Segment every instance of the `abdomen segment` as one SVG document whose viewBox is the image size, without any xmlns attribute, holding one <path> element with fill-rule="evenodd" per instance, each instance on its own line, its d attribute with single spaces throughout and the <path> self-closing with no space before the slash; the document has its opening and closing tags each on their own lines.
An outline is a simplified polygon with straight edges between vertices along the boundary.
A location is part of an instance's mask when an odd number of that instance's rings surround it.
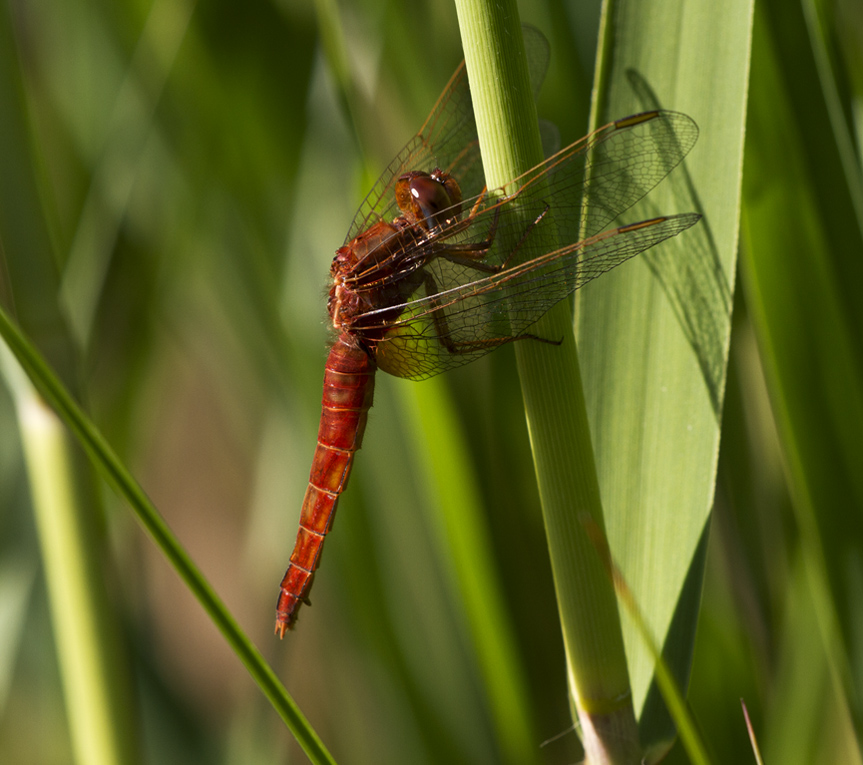
<svg viewBox="0 0 863 765">
<path fill-rule="evenodd" d="M 331 529 L 338 499 L 346 487 L 355 452 L 360 448 L 368 411 L 373 401 L 375 362 L 347 336 L 341 334 L 331 350 L 325 368 L 322 412 L 317 445 L 301 513 L 299 531 L 289 566 L 283 579 L 277 605 L 276 633 L 281 637 L 294 626 L 300 606 L 309 602 L 308 596 L 320 558 L 325 536 Z"/>
</svg>

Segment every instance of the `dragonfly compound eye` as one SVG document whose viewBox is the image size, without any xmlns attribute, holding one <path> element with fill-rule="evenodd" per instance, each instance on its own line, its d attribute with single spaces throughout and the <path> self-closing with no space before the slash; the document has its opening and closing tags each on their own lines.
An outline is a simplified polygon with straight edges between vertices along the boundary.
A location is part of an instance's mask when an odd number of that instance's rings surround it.
<svg viewBox="0 0 863 765">
<path fill-rule="evenodd" d="M 436 169 L 432 174 L 416 171 L 404 174 L 400 177 L 396 187 L 396 200 L 401 212 L 427 230 L 445 225 L 457 219 L 461 210 L 461 193 L 454 179 Z"/>
</svg>

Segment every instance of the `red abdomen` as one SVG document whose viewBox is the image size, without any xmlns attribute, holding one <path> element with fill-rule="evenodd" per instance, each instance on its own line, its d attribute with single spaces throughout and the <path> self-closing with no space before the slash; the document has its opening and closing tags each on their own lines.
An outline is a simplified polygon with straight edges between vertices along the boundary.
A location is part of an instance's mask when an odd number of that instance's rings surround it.
<svg viewBox="0 0 863 765">
<path fill-rule="evenodd" d="M 342 334 L 336 341 L 329 354 L 325 368 L 322 412 L 317 445 L 301 513 L 298 535 L 288 569 L 283 579 L 277 605 L 276 633 L 281 637 L 294 626 L 301 603 L 308 603 L 308 595 L 318 566 L 325 536 L 331 529 L 338 499 L 346 487 L 355 452 L 360 448 L 369 409 L 372 405 L 376 364 L 366 352 L 354 344 L 349 336 Z"/>
</svg>

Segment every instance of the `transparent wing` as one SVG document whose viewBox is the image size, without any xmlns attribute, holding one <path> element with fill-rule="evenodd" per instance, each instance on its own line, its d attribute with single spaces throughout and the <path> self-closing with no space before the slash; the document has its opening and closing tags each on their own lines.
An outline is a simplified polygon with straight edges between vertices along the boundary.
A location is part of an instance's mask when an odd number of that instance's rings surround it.
<svg viewBox="0 0 863 765">
<path fill-rule="evenodd" d="M 357 317 L 351 330 L 377 349 L 378 363 L 384 370 L 403 377 L 422 378 L 467 362 L 520 335 L 552 305 L 594 277 L 694 223 L 698 216 L 660 218 L 648 225 L 625 226 L 598 237 L 612 221 L 646 195 L 683 160 L 698 138 L 698 128 L 688 115 L 657 110 L 613 122 L 564 149 L 508 185 L 505 191 L 464 201 L 461 221 L 435 230 L 377 265 L 393 284 L 403 277 L 411 292 L 390 290 L 401 298 Z M 361 274 L 369 290 L 381 290 L 373 268 Z M 545 252 L 549 239 L 562 246 L 552 253 Z M 528 291 L 512 293 L 513 286 L 532 285 Z"/>
<path fill-rule="evenodd" d="M 377 363 L 383 370 L 400 377 L 422 379 L 471 361 L 512 340 L 526 337 L 527 329 L 555 304 L 598 276 L 655 245 L 689 228 L 701 218 L 698 214 L 690 213 L 653 219 L 615 229 L 542 255 L 494 274 L 442 290 L 433 291 L 405 304 L 397 320 L 391 321 L 392 308 L 366 314 L 364 320 L 370 328 L 380 319 L 378 327 L 386 329 L 383 339 L 375 343 Z M 554 342 L 560 338 L 543 338 Z"/>
</svg>

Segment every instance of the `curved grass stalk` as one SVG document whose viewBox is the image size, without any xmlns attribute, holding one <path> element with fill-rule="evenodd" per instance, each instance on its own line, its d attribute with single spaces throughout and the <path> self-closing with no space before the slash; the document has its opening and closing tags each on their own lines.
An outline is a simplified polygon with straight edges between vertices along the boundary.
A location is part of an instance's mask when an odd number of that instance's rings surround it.
<svg viewBox="0 0 863 765">
<path fill-rule="evenodd" d="M 141 487 L 126 468 L 95 425 L 85 414 L 33 345 L 0 307 L 0 335 L 38 391 L 82 445 L 90 458 L 119 495 L 128 502 L 138 519 L 217 627 L 250 674 L 312 761 L 316 763 L 333 763 L 333 759 L 275 674 L 249 639 L 242 631 L 221 600 L 169 528 Z"/>
</svg>

